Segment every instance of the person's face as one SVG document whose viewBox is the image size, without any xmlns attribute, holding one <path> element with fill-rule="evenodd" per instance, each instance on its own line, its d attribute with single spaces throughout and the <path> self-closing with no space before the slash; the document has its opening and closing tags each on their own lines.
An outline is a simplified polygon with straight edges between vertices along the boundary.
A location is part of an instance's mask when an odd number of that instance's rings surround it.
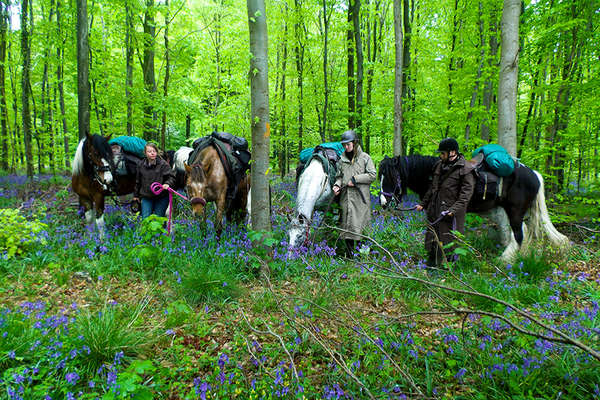
<svg viewBox="0 0 600 400">
<path fill-rule="evenodd" d="M 354 149 L 354 142 L 346 142 L 348 143 L 344 143 L 343 146 L 346 152 L 352 152 Z"/>
<path fill-rule="evenodd" d="M 442 161 L 445 162 L 450 160 L 451 161 L 455 158 L 457 154 L 456 151 L 452 150 L 450 152 L 442 151 L 439 156 Z"/>
<path fill-rule="evenodd" d="M 153 147 L 149 146 L 147 146 L 145 150 L 145 153 L 148 159 L 152 161 L 154 161 L 155 160 L 157 156 L 157 152 Z"/>
</svg>

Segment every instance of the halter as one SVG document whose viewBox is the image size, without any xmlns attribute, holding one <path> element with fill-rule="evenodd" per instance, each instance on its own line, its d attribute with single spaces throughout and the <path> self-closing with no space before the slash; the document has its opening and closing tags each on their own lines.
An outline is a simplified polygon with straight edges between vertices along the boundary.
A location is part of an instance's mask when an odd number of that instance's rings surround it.
<svg viewBox="0 0 600 400">
<path fill-rule="evenodd" d="M 401 180 L 400 176 L 396 176 L 396 181 L 394 187 L 391 192 L 385 192 L 383 189 L 383 174 L 382 176 L 380 194 L 380 196 L 383 195 L 386 197 L 390 197 L 396 201 L 399 205 L 401 202 L 401 196 L 400 199 L 396 193 L 399 188 L 401 191 Z"/>
<path fill-rule="evenodd" d="M 194 205 L 199 204 L 203 206 L 206 206 L 207 202 L 203 197 L 192 197 L 194 198 L 190 198 L 189 202 L 190 200 L 191 205 Z M 193 170 L 194 167 L 198 167 L 202 169 L 202 167 L 203 167 L 201 162 L 193 164 L 190 166 Z"/>
</svg>

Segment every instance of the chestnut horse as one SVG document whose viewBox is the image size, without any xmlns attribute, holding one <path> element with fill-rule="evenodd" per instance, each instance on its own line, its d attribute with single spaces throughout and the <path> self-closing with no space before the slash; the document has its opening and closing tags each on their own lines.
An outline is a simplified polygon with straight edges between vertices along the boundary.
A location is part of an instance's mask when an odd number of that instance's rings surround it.
<svg viewBox="0 0 600 400">
<path fill-rule="evenodd" d="M 241 222 L 245 220 L 247 213 L 248 196 L 250 188 L 250 178 L 247 174 L 238 184 L 235 197 L 228 202 L 227 193 L 229 182 L 225 169 L 214 146 L 208 146 L 197 154 L 194 160 L 189 160 L 189 166 L 187 160 L 193 149 L 185 146 L 176 152 L 174 169 L 179 170 L 183 169 L 186 174 L 186 190 L 191 203 L 192 210 L 194 215 L 206 218 L 205 207 L 208 202 L 214 202 L 216 206 L 216 214 L 215 227 L 218 238 L 222 233 L 223 215 L 225 213 L 228 221 Z"/>
<path fill-rule="evenodd" d="M 100 135 L 88 135 L 79 142 L 72 164 L 72 189 L 79 197 L 79 204 L 84 210 L 87 223 L 92 226 L 95 217 L 95 223 L 102 237 L 105 229 L 104 215 L 105 196 L 113 194 L 120 195 L 130 194 L 134 191 L 136 175 L 132 174 L 121 176 L 116 181 L 115 169 L 112 151 L 108 141 L 109 137 L 104 137 Z"/>
</svg>

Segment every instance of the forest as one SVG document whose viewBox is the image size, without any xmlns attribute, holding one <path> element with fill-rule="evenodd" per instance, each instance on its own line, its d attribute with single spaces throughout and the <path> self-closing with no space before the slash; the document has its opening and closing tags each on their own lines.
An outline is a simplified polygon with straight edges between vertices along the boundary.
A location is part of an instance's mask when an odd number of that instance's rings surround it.
<svg viewBox="0 0 600 400">
<path fill-rule="evenodd" d="M 0 226 L 0 397 L 10 399 L 315 399 L 483 399 L 600 398 L 600 94 L 600 2 L 593 0 L 23 0 L 0 0 Z M 428 266 L 423 241 L 429 220 L 415 208 L 420 198 L 410 192 L 395 209 L 380 205 L 383 178 L 370 185 L 371 221 L 363 240 L 349 257 L 343 257 L 335 203 L 309 217 L 305 239 L 299 247 L 290 247 L 290 232 L 298 205 L 296 170 L 302 150 L 335 141 L 350 128 L 358 134 L 360 145 L 379 169 L 386 156 L 435 155 L 441 139 L 455 137 L 467 159 L 479 146 L 499 142 L 517 161 L 541 174 L 549 223 L 568 238 L 568 246 L 560 247 L 547 238 L 526 239 L 518 255 L 507 261 L 492 222 L 479 214 L 467 214 L 465 234 L 457 233 L 451 249 L 458 261 L 439 270 Z M 173 232 L 167 232 L 166 218 L 153 216 L 142 220 L 127 198 L 107 197 L 100 230 L 87 223 L 71 177 L 78 144 L 91 135 L 136 137 L 157 143 L 161 150 L 177 150 L 216 130 L 248 139 L 251 155 L 252 209 L 249 223 L 215 222 L 218 206 L 206 206 L 207 219 L 198 219 L 188 203 L 174 197 Z"/>
</svg>

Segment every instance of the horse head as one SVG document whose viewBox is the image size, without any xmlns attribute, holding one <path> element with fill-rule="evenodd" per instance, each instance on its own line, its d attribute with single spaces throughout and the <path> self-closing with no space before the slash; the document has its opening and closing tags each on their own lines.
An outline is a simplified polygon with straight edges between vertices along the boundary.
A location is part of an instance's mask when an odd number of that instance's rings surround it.
<svg viewBox="0 0 600 400">
<path fill-rule="evenodd" d="M 191 203 L 192 211 L 195 216 L 199 216 L 203 215 L 206 203 L 205 194 L 207 186 L 207 179 L 206 172 L 202 163 L 197 163 L 190 166 L 185 163 L 186 177 L 186 190 Z"/>
<path fill-rule="evenodd" d="M 87 171 L 91 176 L 93 180 L 99 184 L 103 190 L 107 190 L 115 184 L 113 174 L 114 169 L 113 155 L 112 150 L 108 142 L 108 138 L 98 135 L 92 135 L 86 134 L 86 138 L 83 143 L 83 150 L 84 164 L 88 166 Z"/>
<path fill-rule="evenodd" d="M 291 226 L 288 232 L 288 244 L 290 248 L 295 248 L 303 244 L 307 241 L 308 237 L 307 237 L 310 221 L 307 217 L 300 213 L 290 220 Z"/>
<path fill-rule="evenodd" d="M 381 162 L 379 168 L 379 177 L 381 186 L 380 193 L 380 204 L 385 210 L 390 203 L 395 200 L 398 203 L 400 203 L 404 194 L 402 178 L 400 172 L 395 164 L 394 159 L 386 156 Z"/>
</svg>

